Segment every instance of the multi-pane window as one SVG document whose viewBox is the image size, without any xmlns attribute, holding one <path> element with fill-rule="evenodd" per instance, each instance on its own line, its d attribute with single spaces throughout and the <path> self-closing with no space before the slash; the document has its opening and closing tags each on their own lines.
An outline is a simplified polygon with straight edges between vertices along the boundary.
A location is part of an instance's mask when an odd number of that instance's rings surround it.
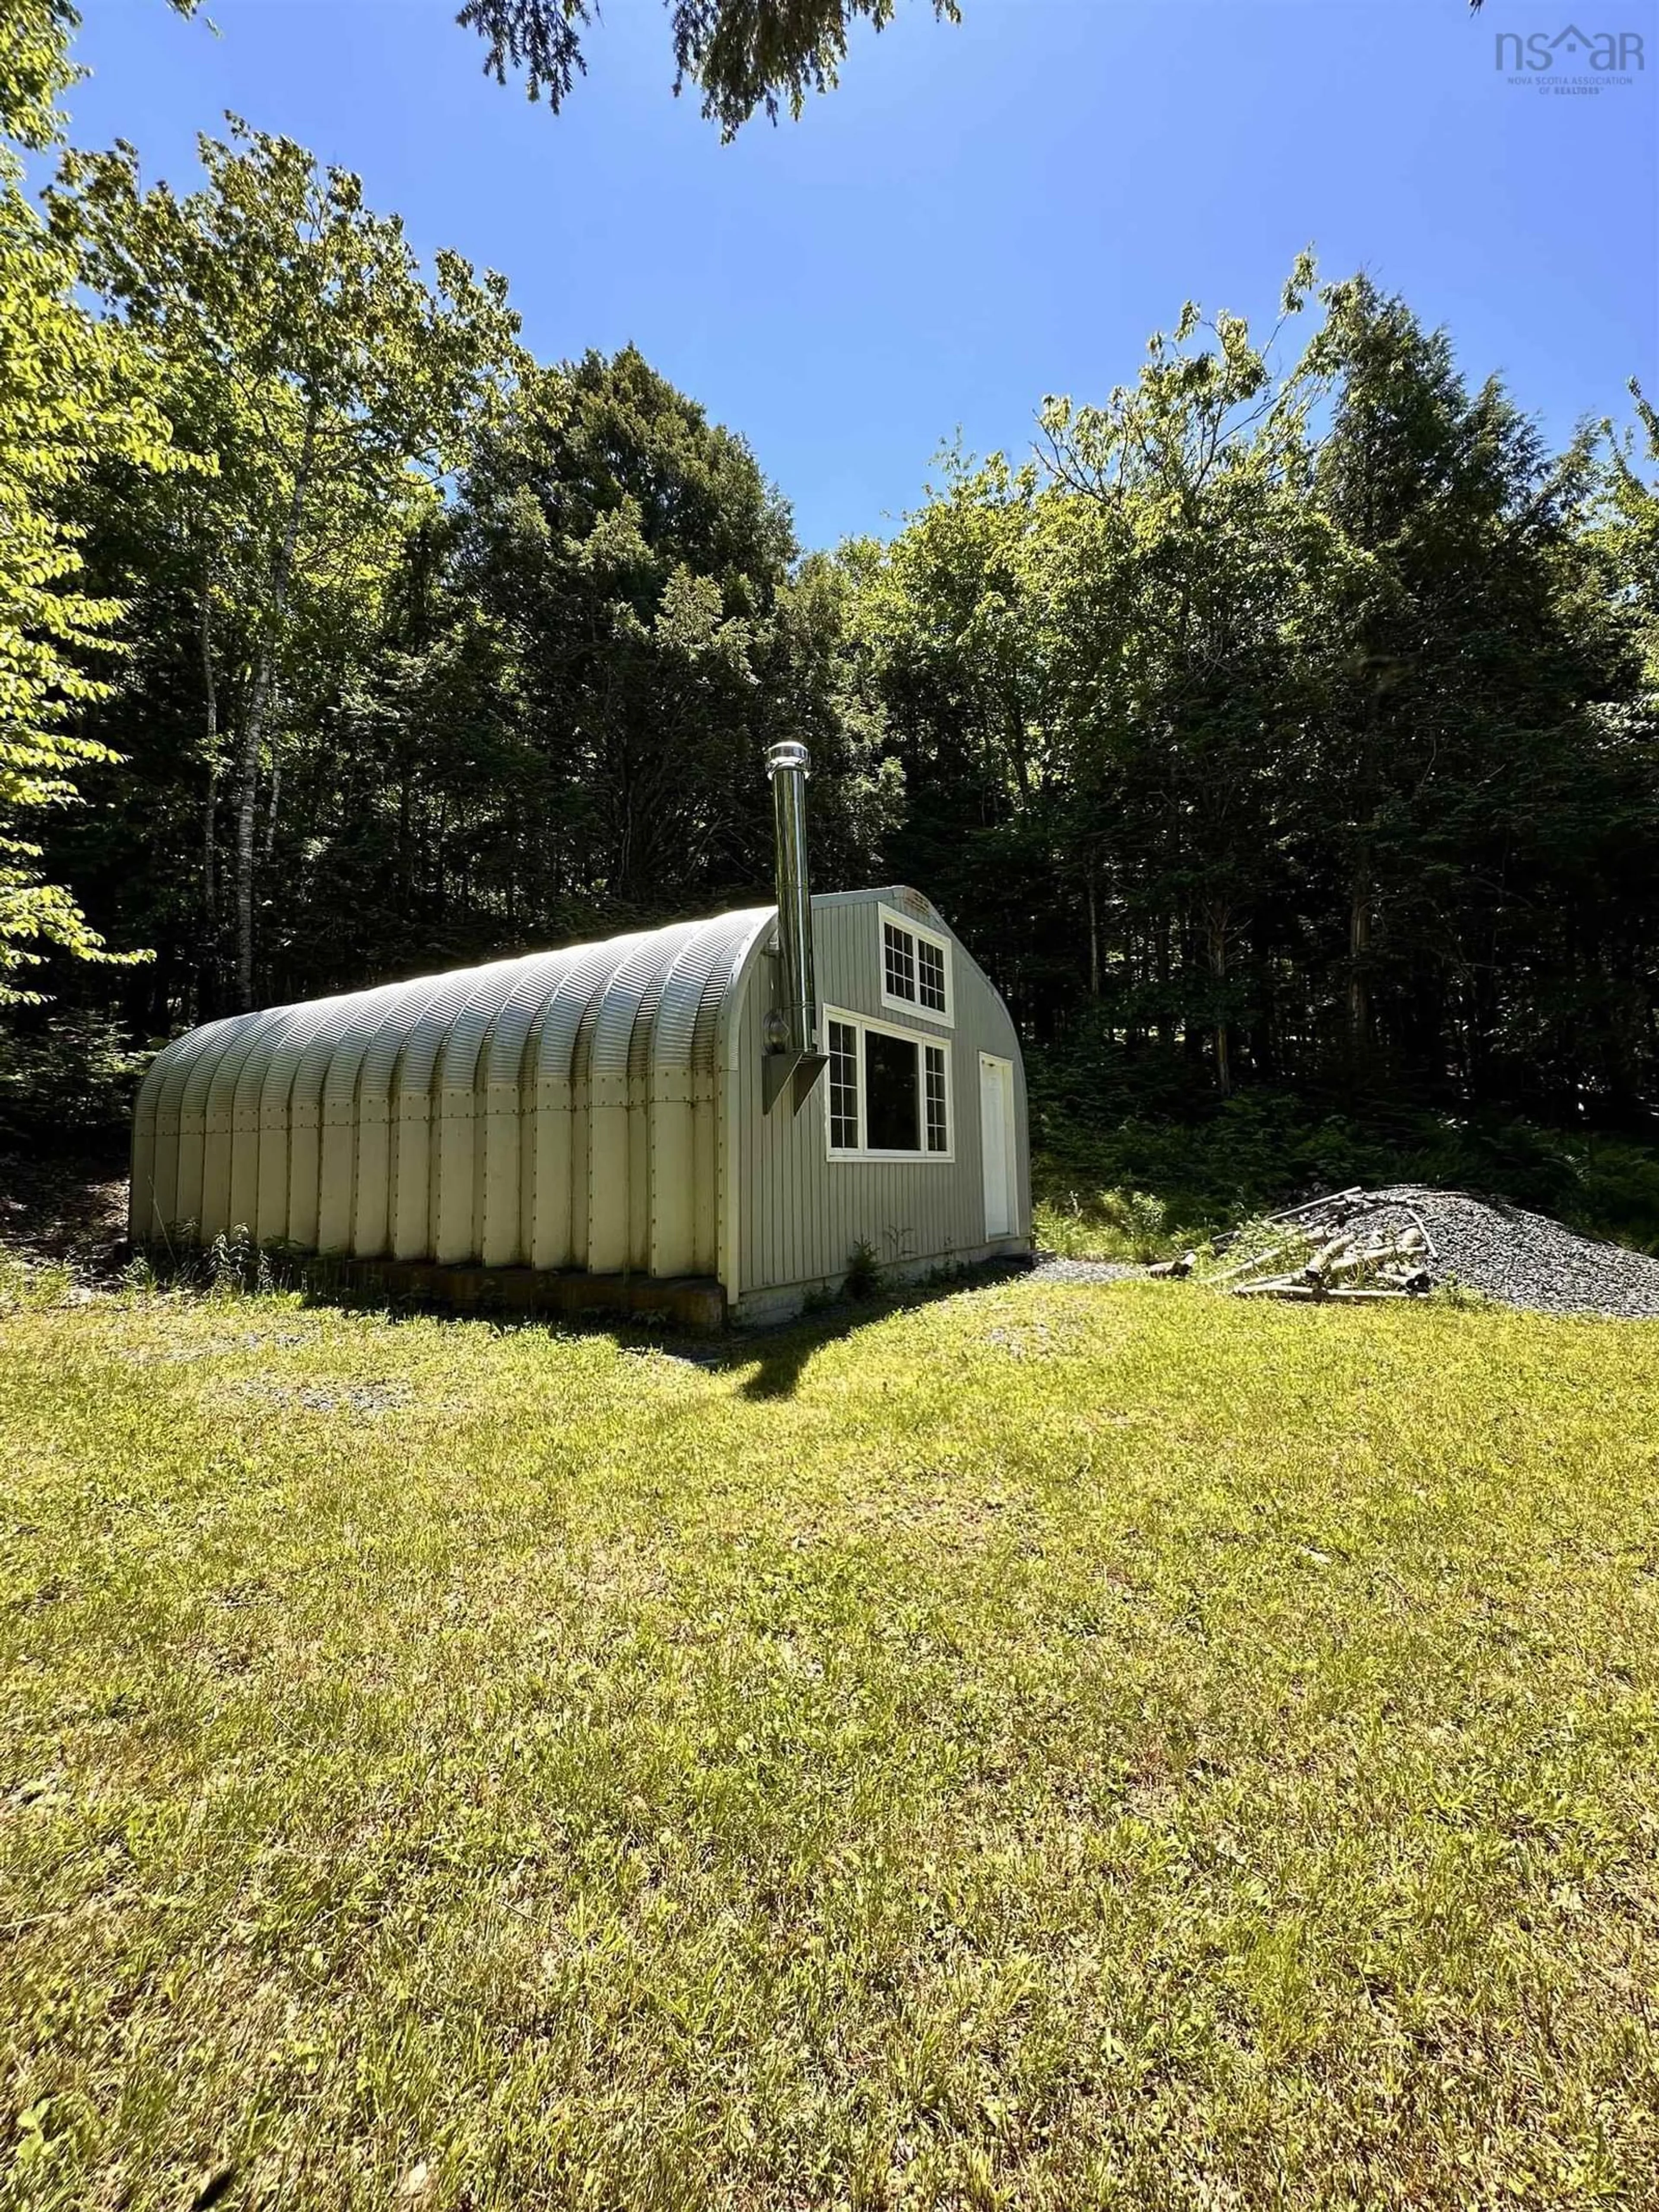
<svg viewBox="0 0 1659 2212">
<path fill-rule="evenodd" d="M 852 1024 L 832 1019 L 829 1024 L 829 1106 L 830 1123 L 830 1146 L 835 1150 L 857 1151 L 859 1147 L 858 1055 L 857 1032 Z"/>
<path fill-rule="evenodd" d="M 885 989 L 890 997 L 914 1003 L 916 995 L 915 979 L 915 940 L 911 934 L 891 923 L 884 923 L 884 948 Z"/>
<path fill-rule="evenodd" d="M 946 940 L 884 910 L 882 917 L 883 1004 L 899 1010 L 919 1010 L 931 1018 L 947 1024 L 951 1021 L 949 955 Z"/>
<path fill-rule="evenodd" d="M 826 1015 L 828 1140 L 830 1155 L 860 1158 L 950 1158 L 949 1047 L 879 1023 L 829 1012 Z"/>
<path fill-rule="evenodd" d="M 947 1153 L 949 1146 L 945 1058 L 943 1048 L 928 1044 L 922 1048 L 925 1070 L 927 1150 L 931 1153 Z"/>
</svg>

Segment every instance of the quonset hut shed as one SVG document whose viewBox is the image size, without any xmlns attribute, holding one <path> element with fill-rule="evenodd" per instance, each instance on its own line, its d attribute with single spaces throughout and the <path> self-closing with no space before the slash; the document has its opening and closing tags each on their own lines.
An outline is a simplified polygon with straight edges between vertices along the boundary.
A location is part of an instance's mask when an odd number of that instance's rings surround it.
<svg viewBox="0 0 1659 2212">
<path fill-rule="evenodd" d="M 137 1243 L 204 1242 L 239 1231 L 334 1261 L 346 1279 L 477 1304 L 531 1308 L 654 1310 L 705 1325 L 788 1315 L 811 1291 L 838 1288 L 861 1246 L 896 1275 L 1024 1252 L 1030 1246 L 1025 1097 L 1018 1042 L 1001 999 L 928 900 L 902 885 L 811 897 L 804 866 L 805 748 L 787 744 L 769 755 L 778 825 L 778 904 L 210 1023 L 173 1042 L 152 1064 L 138 1096 L 133 1137 L 131 1231 Z"/>
</svg>

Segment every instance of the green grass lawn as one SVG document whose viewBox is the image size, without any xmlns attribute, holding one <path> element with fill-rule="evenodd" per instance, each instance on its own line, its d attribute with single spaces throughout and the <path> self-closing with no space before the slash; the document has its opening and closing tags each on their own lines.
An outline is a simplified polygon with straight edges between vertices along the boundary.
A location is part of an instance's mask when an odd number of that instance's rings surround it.
<svg viewBox="0 0 1659 2212">
<path fill-rule="evenodd" d="M 1231 1303 L 1189 1285 L 1018 1283 L 744 1346 L 712 1368 L 613 1340 L 311 1310 L 289 1298 L 116 1300 L 0 1318 L 3 1771 L 0 1771 L 0 2025 L 7 2078 L 0 2203 L 184 2212 L 205 2185 L 227 2206 L 514 2208 L 1628 2206 L 1659 2202 L 1659 1328 L 1425 1308 L 1324 1311 Z"/>
</svg>

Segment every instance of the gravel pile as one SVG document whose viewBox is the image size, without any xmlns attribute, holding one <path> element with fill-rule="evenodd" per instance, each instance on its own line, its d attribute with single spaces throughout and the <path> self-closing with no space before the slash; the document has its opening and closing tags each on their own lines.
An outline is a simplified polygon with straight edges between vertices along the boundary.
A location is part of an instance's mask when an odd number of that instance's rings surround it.
<svg viewBox="0 0 1659 2212">
<path fill-rule="evenodd" d="M 1366 1230 L 1407 1229 L 1417 1217 L 1436 1248 L 1428 1267 L 1437 1283 L 1452 1280 L 1508 1305 L 1545 1312 L 1590 1314 L 1619 1318 L 1659 1318 L 1659 1259 L 1583 1237 L 1549 1218 L 1499 1201 L 1415 1186 L 1399 1185 L 1365 1194 L 1374 1202 L 1362 1216 Z M 1315 1212 L 1297 1224 L 1314 1231 L 1322 1218 Z"/>
<path fill-rule="evenodd" d="M 1401 1184 L 1334 1200 L 1329 1211 L 1310 1207 L 1288 1225 L 1315 1240 L 1343 1226 L 1380 1237 L 1421 1224 L 1434 1249 L 1424 1263 L 1437 1285 L 1453 1282 L 1511 1307 L 1557 1314 L 1584 1314 L 1628 1319 L 1659 1319 L 1659 1259 L 1580 1235 L 1552 1218 L 1502 1201 L 1478 1199 L 1466 1194 Z M 1127 1262 L 1074 1260 L 1039 1253 L 1031 1273 L 1034 1280 L 1060 1283 L 1103 1283 L 1144 1274 L 1146 1269 Z"/>
</svg>

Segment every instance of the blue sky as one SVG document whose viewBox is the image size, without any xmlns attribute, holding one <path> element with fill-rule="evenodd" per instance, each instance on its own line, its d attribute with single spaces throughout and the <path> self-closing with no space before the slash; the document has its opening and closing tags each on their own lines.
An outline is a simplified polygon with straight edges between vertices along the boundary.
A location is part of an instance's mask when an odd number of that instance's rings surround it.
<svg viewBox="0 0 1659 2212">
<path fill-rule="evenodd" d="M 173 18 L 159 0 L 84 0 L 79 58 L 94 74 L 70 100 L 77 143 L 131 138 L 150 177 L 193 182 L 195 136 L 230 108 L 362 174 L 371 205 L 401 213 L 419 250 L 449 245 L 508 275 L 530 346 L 545 360 L 636 342 L 656 367 L 750 441 L 811 546 L 891 526 L 921 499 L 934 453 L 958 431 L 971 451 L 1024 450 L 1044 392 L 1095 398 L 1133 374 L 1148 331 L 1172 320 L 1184 297 L 1269 319 L 1293 254 L 1311 242 L 1328 276 L 1364 266 L 1430 321 L 1449 324 L 1471 377 L 1496 370 L 1556 436 L 1584 414 L 1623 413 L 1630 374 L 1659 392 L 1659 0 L 1565 0 L 1550 8 L 1492 0 L 1477 19 L 1452 0 L 964 0 L 962 27 L 937 26 L 925 0 L 902 0 L 893 27 L 856 40 L 841 88 L 775 129 L 759 119 L 725 148 L 690 95 L 673 100 L 666 18 L 657 0 L 612 0 L 586 40 L 590 71 L 559 118 L 481 76 L 482 46 L 452 22 L 457 0 L 206 0 L 220 33 Z M 1633 31 L 1644 40 L 1645 71 L 1591 98 L 1516 87 L 1493 66 L 1498 33 L 1559 32 L 1572 5 L 1583 28 Z"/>
</svg>

